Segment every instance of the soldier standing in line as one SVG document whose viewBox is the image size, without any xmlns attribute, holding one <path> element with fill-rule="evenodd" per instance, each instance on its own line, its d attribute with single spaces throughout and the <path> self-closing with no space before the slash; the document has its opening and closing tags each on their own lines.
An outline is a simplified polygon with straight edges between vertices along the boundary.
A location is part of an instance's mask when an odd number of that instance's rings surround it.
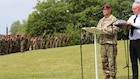
<svg viewBox="0 0 140 79">
<path fill-rule="evenodd" d="M 85 35 L 86 44 L 89 44 L 90 38 L 89 32 L 86 32 Z"/>
<path fill-rule="evenodd" d="M 25 50 L 25 43 L 26 45 L 25 36 L 23 34 L 21 37 L 20 50 L 22 52 L 26 51 Z"/>
<path fill-rule="evenodd" d="M 27 35 L 25 37 L 26 42 L 25 47 L 26 47 L 25 50 L 28 51 L 29 49 L 30 44 L 29 46 L 30 43 L 29 40 L 30 40 L 30 36 L 28 35 Z"/>
<path fill-rule="evenodd" d="M 14 40 L 13 35 L 10 35 L 10 50 L 11 48 L 10 52 L 13 53 L 14 53 Z"/>
<path fill-rule="evenodd" d="M 70 43 L 70 34 L 66 34 L 66 45 L 67 47 Z"/>
<path fill-rule="evenodd" d="M 58 37 L 56 36 L 54 36 L 53 47 L 55 47 L 56 49 L 57 45 Z"/>
<path fill-rule="evenodd" d="M 0 55 L 2 55 L 2 40 L 1 37 L 3 36 L 0 36 Z"/>
<path fill-rule="evenodd" d="M 17 49 L 16 38 L 15 34 L 14 36 L 13 34 L 13 53 L 16 53 Z"/>
<path fill-rule="evenodd" d="M 82 44 L 86 43 L 85 42 L 84 39 L 85 41 L 85 31 L 82 31 L 80 37 L 81 35 L 80 39 Z"/>
<path fill-rule="evenodd" d="M 49 40 L 50 44 L 50 48 L 53 48 L 54 36 L 52 36 L 54 35 L 50 36 L 50 42 Z"/>
<path fill-rule="evenodd" d="M 2 36 L 1 41 L 1 55 L 4 55 L 5 53 L 5 38 L 6 37 Z"/>
<path fill-rule="evenodd" d="M 66 34 L 63 34 L 62 42 L 62 46 L 65 46 L 66 42 Z"/>
<path fill-rule="evenodd" d="M 50 48 L 50 35 L 48 35 L 46 41 L 46 48 Z"/>
<path fill-rule="evenodd" d="M 2 53 L 1 49 L 2 51 L 2 40 L 0 35 L 0 56 Z"/>
<path fill-rule="evenodd" d="M 35 49 L 35 45 L 34 47 L 36 37 L 34 36 L 32 39 L 32 45 L 34 51 Z"/>
<path fill-rule="evenodd" d="M 9 53 L 13 52 L 12 51 L 12 46 L 11 41 L 12 43 L 11 39 L 11 35 L 8 35 L 9 47 Z"/>
<path fill-rule="evenodd" d="M 7 47 L 8 51 L 7 49 L 8 55 L 10 52 L 10 37 L 11 36 L 7 35 L 6 36 Z"/>
<path fill-rule="evenodd" d="M 45 29 L 42 37 L 41 40 L 41 47 L 42 49 L 46 49 L 46 35 L 47 31 Z"/>
<path fill-rule="evenodd" d="M 94 43 L 94 34 L 92 32 L 90 36 L 91 42 L 92 43 Z M 98 40 L 97 39 L 97 41 L 98 41 Z"/>
<path fill-rule="evenodd" d="M 33 44 L 33 50 L 37 50 L 38 48 L 38 37 L 37 35 L 34 39 Z"/>
<path fill-rule="evenodd" d="M 5 36 L 5 53 L 8 54 L 9 54 L 9 46 L 10 48 L 9 43 L 8 38 L 9 37 Z"/>
<path fill-rule="evenodd" d="M 20 52 L 20 35 L 16 35 L 16 52 Z"/>
<path fill-rule="evenodd" d="M 33 50 L 33 43 L 34 37 L 31 37 L 29 41 L 29 49 L 30 51 Z"/>
<path fill-rule="evenodd" d="M 61 47 L 62 45 L 62 34 L 59 34 L 58 39 L 59 39 L 58 46 Z"/>
<path fill-rule="evenodd" d="M 44 37 L 42 37 L 41 42 L 41 47 L 42 49 L 46 49 L 46 38 Z"/>
<path fill-rule="evenodd" d="M 105 34 L 100 34 L 99 37 L 99 42 L 101 46 L 101 52 L 102 64 L 103 70 L 106 76 L 105 79 L 116 79 L 117 68 L 116 65 L 117 49 L 117 33 L 119 30 L 120 29 L 112 24 L 117 20 L 116 17 L 114 17 L 111 13 L 111 5 L 109 4 L 105 4 L 102 8 L 103 13 L 104 17 L 99 20 L 97 27 L 98 28 L 102 30 L 108 32 Z"/>
<path fill-rule="evenodd" d="M 37 44 L 38 49 L 42 48 L 41 47 L 41 37 L 39 36 L 38 35 Z"/>
<path fill-rule="evenodd" d="M 50 38 L 53 38 L 49 35 L 48 34 L 47 41 L 47 48 L 51 48 L 52 44 L 52 39 Z"/>
</svg>

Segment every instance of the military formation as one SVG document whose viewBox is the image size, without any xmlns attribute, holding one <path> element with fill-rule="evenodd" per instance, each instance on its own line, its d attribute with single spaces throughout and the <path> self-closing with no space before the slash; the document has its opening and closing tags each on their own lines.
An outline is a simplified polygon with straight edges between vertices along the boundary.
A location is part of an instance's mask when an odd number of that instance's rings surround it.
<svg viewBox="0 0 140 79">
<path fill-rule="evenodd" d="M 50 35 L 43 34 L 43 36 L 34 36 L 32 37 L 26 34 L 21 34 L 23 35 L 10 35 L 0 36 L 0 55 L 3 55 L 12 53 L 23 52 L 27 51 L 40 49 L 53 48 L 65 46 L 68 46 L 70 43 L 70 34 L 61 34 L 53 36 L 52 34 L 52 36 Z"/>
<path fill-rule="evenodd" d="M 93 33 L 89 33 L 89 32 L 83 30 L 81 33 L 81 40 L 82 44 L 89 44 L 94 42 L 94 34 Z"/>
</svg>

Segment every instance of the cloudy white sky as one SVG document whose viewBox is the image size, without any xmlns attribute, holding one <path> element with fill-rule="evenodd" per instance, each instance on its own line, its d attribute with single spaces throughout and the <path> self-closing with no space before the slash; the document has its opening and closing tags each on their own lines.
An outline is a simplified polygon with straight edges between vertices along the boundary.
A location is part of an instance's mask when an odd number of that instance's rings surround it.
<svg viewBox="0 0 140 79">
<path fill-rule="evenodd" d="M 6 34 L 6 25 L 10 30 L 11 25 L 13 22 L 18 20 L 22 22 L 23 19 L 26 19 L 27 21 L 28 15 L 32 13 L 34 9 L 32 8 L 36 5 L 37 1 L 38 0 L 0 0 L 0 34 Z"/>
</svg>

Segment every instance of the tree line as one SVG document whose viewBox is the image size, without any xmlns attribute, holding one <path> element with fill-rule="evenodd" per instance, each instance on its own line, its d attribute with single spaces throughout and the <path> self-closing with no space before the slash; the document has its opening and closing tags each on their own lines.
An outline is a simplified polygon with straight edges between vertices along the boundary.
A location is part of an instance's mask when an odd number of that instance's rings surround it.
<svg viewBox="0 0 140 79">
<path fill-rule="evenodd" d="M 70 43 L 73 45 L 80 44 L 80 36 L 81 28 L 86 27 L 96 27 L 97 23 L 98 23 L 99 19 L 103 17 L 103 15 L 101 14 L 94 15 L 94 13 L 101 11 L 101 7 L 106 3 L 107 3 L 111 4 L 112 8 L 112 14 L 118 18 L 119 19 L 127 20 L 130 15 L 132 14 L 131 7 L 133 1 L 131 0 L 91 0 L 42 0 L 44 1 L 38 0 L 36 6 L 32 7 L 34 8 L 34 11 L 30 14 L 29 15 L 27 20 L 23 20 L 23 22 L 17 21 L 13 22 L 13 23 L 10 30 L 11 34 L 19 34 L 24 33 L 28 34 L 32 36 L 39 36 L 43 34 L 44 30 L 47 30 L 47 35 L 55 35 L 65 33 L 69 33 L 71 37 Z M 128 39 L 127 35 L 127 31 L 126 31 L 123 30 L 118 33 L 118 39 Z"/>
</svg>

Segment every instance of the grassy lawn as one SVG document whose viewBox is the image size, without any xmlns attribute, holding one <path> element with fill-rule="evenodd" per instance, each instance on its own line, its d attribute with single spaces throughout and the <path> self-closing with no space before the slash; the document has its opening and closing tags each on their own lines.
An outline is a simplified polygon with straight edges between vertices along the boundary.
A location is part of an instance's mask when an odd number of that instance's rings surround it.
<svg viewBox="0 0 140 79">
<path fill-rule="evenodd" d="M 82 79 L 81 72 L 81 64 L 80 47 L 78 44 L 77 46 L 73 46 L 57 48 L 53 48 L 42 50 L 30 51 L 23 53 L 18 53 L 0 56 L 0 79 Z M 94 49 L 94 45 L 92 44 L 88 44 L 86 45 L 82 45 L 83 63 L 84 79 L 95 79 L 95 66 Z M 118 47 L 117 66 L 118 71 L 117 74 L 117 79 L 128 79 L 127 74 L 128 76 L 128 68 L 123 69 L 126 65 L 125 53 L 124 49 L 124 41 L 118 41 Z M 98 52 L 98 68 L 99 74 L 98 72 L 99 78 L 100 79 L 104 79 L 104 75 L 102 69 L 100 53 L 100 46 L 101 45 L 97 44 Z M 131 68 L 130 66 L 130 79 L 132 74 L 131 70 Z M 131 63 L 129 65 L 131 66 Z"/>
</svg>

